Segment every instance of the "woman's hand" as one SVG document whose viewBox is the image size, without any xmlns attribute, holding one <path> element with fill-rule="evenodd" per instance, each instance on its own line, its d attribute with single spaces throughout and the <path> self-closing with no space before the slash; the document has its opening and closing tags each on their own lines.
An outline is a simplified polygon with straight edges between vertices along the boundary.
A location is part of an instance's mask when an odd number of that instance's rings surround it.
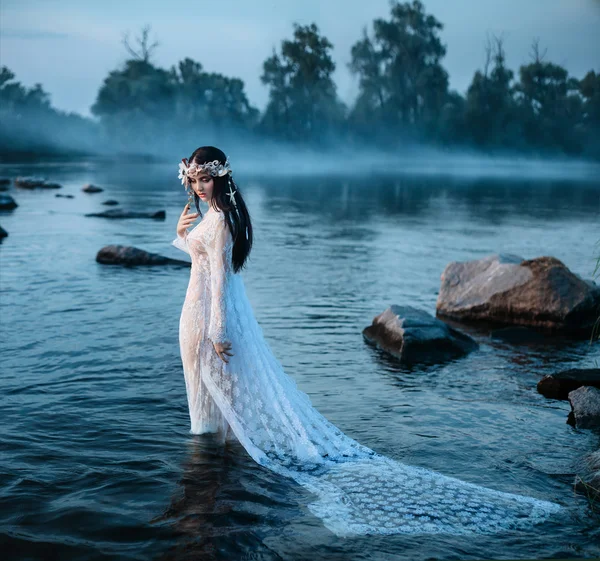
<svg viewBox="0 0 600 561">
<path fill-rule="evenodd" d="M 199 213 L 186 214 L 190 207 L 190 203 L 187 203 L 185 206 L 177 224 L 177 237 L 185 237 L 185 233 L 187 228 L 194 222 L 199 215 Z"/>
<path fill-rule="evenodd" d="M 229 362 L 225 357 L 226 355 L 233 356 L 230 350 L 231 348 L 231 343 L 228 341 L 221 343 L 213 343 L 214 348 L 217 354 L 225 363 Z"/>
</svg>

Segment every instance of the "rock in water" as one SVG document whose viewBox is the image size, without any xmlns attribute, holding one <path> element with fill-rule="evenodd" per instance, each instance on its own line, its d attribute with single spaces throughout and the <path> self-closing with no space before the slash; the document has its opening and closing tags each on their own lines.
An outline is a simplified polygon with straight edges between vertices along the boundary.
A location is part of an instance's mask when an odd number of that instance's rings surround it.
<svg viewBox="0 0 600 561">
<path fill-rule="evenodd" d="M 166 217 L 166 213 L 164 210 L 155 212 L 148 212 L 126 211 L 122 209 L 110 209 L 99 213 L 89 213 L 84 215 L 87 217 L 100 217 L 112 219 L 146 218 L 164 220 Z"/>
<path fill-rule="evenodd" d="M 568 394 L 568 399 L 571 405 L 572 410 L 569 414 L 567 422 L 577 428 L 595 428 L 600 427 L 600 389 L 588 386 L 583 386 L 573 391 Z"/>
<path fill-rule="evenodd" d="M 135 266 L 144 266 L 167 265 L 173 264 L 191 266 L 191 262 L 165 257 L 160 255 L 147 252 L 131 246 L 113 245 L 103 247 L 97 254 L 96 259 L 98 263 L 110 265 Z"/>
<path fill-rule="evenodd" d="M 479 321 L 505 325 L 521 325 L 580 336 L 588 337 L 600 312 L 600 288 L 592 280 L 585 280 L 573 273 L 559 260 L 553 257 L 541 257 L 529 260 L 510 254 L 494 254 L 483 259 L 469 262 L 453 262 L 447 265 L 441 277 L 441 286 L 436 305 L 437 316 L 463 321 Z"/>
<path fill-rule="evenodd" d="M 13 210 L 13 209 L 18 207 L 18 205 L 11 195 L 4 194 L 0 194 L 0 210 Z"/>
<path fill-rule="evenodd" d="M 421 363 L 435 363 L 462 356 L 478 348 L 478 344 L 470 337 L 449 326 L 445 323 L 422 310 L 408 306 L 392 305 L 373 319 L 372 325 L 365 328 L 362 333 L 367 342 L 374 344 L 395 356 L 402 362 L 408 364 Z"/>
<path fill-rule="evenodd" d="M 548 398 L 556 399 L 567 400 L 569 393 L 583 386 L 588 386 L 595 387 L 600 389 L 600 369 L 571 369 L 545 376 L 538 382 L 537 387 L 538 392 Z"/>
<path fill-rule="evenodd" d="M 82 191 L 88 193 L 98 193 L 103 191 L 104 189 L 93 185 L 91 184 L 86 184 L 83 188 L 82 186 Z"/>
<path fill-rule="evenodd" d="M 61 184 L 49 182 L 44 178 L 38 177 L 17 177 L 14 181 L 15 185 L 22 188 L 31 189 L 39 188 L 46 189 L 56 189 L 63 188 Z"/>
</svg>

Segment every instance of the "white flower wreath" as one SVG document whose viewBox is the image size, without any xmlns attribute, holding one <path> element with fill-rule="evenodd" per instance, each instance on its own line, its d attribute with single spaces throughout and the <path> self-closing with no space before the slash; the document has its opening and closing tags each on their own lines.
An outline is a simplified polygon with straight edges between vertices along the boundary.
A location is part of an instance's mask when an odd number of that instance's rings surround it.
<svg viewBox="0 0 600 561">
<path fill-rule="evenodd" d="M 202 164 L 191 163 L 188 167 L 186 158 L 179 163 L 179 173 L 178 178 L 181 180 L 186 192 L 189 184 L 189 179 L 197 177 L 203 170 L 214 177 L 222 177 L 229 174 L 231 176 L 232 172 L 228 158 L 224 165 L 218 160 L 216 160 Z M 228 197 L 230 197 L 230 201 L 237 209 L 237 203 L 234 196 L 237 191 L 233 189 L 232 181 L 228 181 L 229 187 Z"/>
</svg>

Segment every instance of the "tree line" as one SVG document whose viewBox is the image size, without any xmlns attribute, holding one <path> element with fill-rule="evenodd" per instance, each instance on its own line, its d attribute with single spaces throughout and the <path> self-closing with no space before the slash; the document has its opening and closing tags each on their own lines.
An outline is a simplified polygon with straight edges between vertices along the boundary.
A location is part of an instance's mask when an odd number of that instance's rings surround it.
<svg viewBox="0 0 600 561">
<path fill-rule="evenodd" d="M 96 121 L 54 110 L 40 84 L 29 90 L 14 80 L 14 74 L 4 66 L 0 72 L 0 151 L 26 143 L 29 132 L 24 122 L 31 116 L 65 134 L 85 134 L 87 138 L 101 138 L 114 148 L 142 150 L 148 138 L 159 139 L 165 146 L 177 142 L 198 122 L 207 137 L 218 139 L 226 133 L 323 148 L 344 144 L 394 149 L 409 142 L 458 147 L 473 147 L 487 151 L 504 151 L 600 158 L 600 74 L 591 69 L 581 80 L 571 76 L 565 68 L 549 60 L 537 41 L 533 41 L 529 61 L 515 72 L 507 67 L 503 38 L 495 36 L 488 37 L 481 68 L 476 70 L 465 95 L 449 89 L 449 75 L 443 65 L 446 49 L 440 36 L 444 25 L 428 12 L 420 0 L 392 3 L 388 18 L 376 18 L 352 47 L 349 68 L 359 81 L 358 98 L 349 107 L 339 98 L 333 76 L 336 66 L 332 56 L 333 46 L 314 23 L 307 25 L 294 24 L 292 37 L 284 40 L 262 64 L 261 82 L 269 89 L 268 103 L 262 113 L 249 102 L 242 79 L 205 71 L 201 63 L 188 57 L 169 69 L 160 68 L 151 61 L 156 44 L 149 44 L 149 28 L 145 26 L 135 48 L 125 41 L 129 56 L 122 67 L 111 71 L 102 83 L 91 111 Z M 57 130 L 33 137 L 43 144 Z"/>
</svg>

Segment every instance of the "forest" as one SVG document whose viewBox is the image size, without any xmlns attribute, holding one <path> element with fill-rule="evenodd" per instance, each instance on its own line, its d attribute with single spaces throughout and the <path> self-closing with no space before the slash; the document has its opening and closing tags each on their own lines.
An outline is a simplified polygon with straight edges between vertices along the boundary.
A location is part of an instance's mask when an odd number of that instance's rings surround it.
<svg viewBox="0 0 600 561">
<path fill-rule="evenodd" d="M 443 24 L 418 1 L 392 3 L 387 19 L 375 19 L 351 47 L 349 69 L 358 81 L 359 93 L 350 107 L 339 98 L 334 78 L 333 44 L 320 31 L 316 23 L 301 25 L 294 23 L 291 32 L 262 64 L 261 81 L 268 90 L 268 102 L 262 112 L 249 102 L 242 79 L 205 71 L 201 61 L 186 57 L 170 68 L 159 68 L 152 60 L 157 45 L 149 40 L 149 26 L 144 27 L 134 46 L 125 40 L 128 59 L 104 78 L 91 108 L 92 118 L 53 109 L 49 95 L 38 82 L 33 88 L 24 87 L 6 65 L 0 68 L 0 156 L 5 160 L 31 155 L 120 153 L 159 154 L 169 146 L 188 146 L 192 134 L 197 144 L 199 125 L 207 144 L 235 139 L 272 141 L 282 145 L 310 147 L 320 150 L 363 146 L 394 151 L 410 145 L 475 149 L 487 153 L 512 153 L 600 159 L 600 74 L 592 70 L 582 77 L 570 76 L 566 69 L 548 59 L 546 50 L 533 38 L 529 57 L 516 71 L 506 66 L 504 37 L 488 36 L 482 56 L 483 66 L 475 70 L 465 94 L 450 89 L 444 58 L 448 51 L 441 38 Z"/>
</svg>

